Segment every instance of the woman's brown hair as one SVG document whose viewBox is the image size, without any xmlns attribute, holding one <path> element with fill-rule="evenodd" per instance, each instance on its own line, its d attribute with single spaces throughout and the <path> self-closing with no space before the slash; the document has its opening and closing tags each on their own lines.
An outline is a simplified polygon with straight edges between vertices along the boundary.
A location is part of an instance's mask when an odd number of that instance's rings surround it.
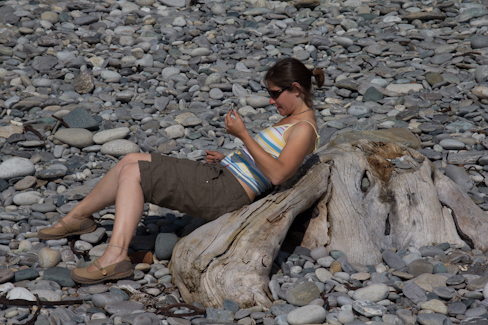
<svg viewBox="0 0 488 325">
<path fill-rule="evenodd" d="M 296 82 L 300 84 L 304 102 L 311 109 L 313 96 L 312 91 L 312 77 L 315 77 L 317 85 L 320 89 L 324 83 L 325 75 L 322 69 L 316 69 L 310 72 L 303 63 L 296 59 L 292 58 L 286 58 L 279 61 L 267 71 L 264 79 L 266 83 L 270 82 L 279 87 L 283 88 L 288 87 L 292 88 L 292 84 Z"/>
</svg>

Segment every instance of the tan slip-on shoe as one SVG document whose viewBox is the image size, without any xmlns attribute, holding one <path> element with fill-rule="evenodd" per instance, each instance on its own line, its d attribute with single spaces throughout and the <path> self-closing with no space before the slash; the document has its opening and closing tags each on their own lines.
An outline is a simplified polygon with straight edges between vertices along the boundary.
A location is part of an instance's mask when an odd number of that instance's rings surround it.
<svg viewBox="0 0 488 325">
<path fill-rule="evenodd" d="M 102 282 L 108 280 L 116 280 L 125 278 L 131 276 L 133 273 L 132 264 L 129 258 L 127 257 L 120 262 L 105 267 L 101 267 L 101 266 L 97 259 L 93 264 L 99 269 L 91 272 L 87 271 L 88 267 L 84 268 L 76 268 L 71 271 L 70 275 L 72 279 L 76 282 L 84 284 L 94 284 Z"/>
<path fill-rule="evenodd" d="M 50 240 L 55 239 L 59 239 L 67 237 L 73 235 L 79 235 L 92 232 L 96 230 L 97 226 L 95 222 L 92 218 L 88 218 L 81 221 L 77 223 L 71 224 L 66 224 L 62 219 L 58 221 L 63 227 L 56 228 L 50 227 L 39 230 L 37 235 L 39 239 Z"/>
</svg>

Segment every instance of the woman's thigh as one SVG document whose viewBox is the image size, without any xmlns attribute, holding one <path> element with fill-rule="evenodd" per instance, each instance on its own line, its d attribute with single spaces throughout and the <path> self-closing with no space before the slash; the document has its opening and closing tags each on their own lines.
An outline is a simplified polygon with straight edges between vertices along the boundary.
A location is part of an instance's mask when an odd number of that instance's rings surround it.
<svg viewBox="0 0 488 325">
<path fill-rule="evenodd" d="M 248 195 L 232 173 L 219 164 L 203 164 L 199 162 L 165 156 L 157 154 L 152 157 L 152 163 L 139 162 L 141 180 L 145 201 L 171 209 L 186 213 L 194 217 L 200 217 L 208 220 L 212 220 L 227 212 L 234 210 L 250 203 Z"/>
</svg>

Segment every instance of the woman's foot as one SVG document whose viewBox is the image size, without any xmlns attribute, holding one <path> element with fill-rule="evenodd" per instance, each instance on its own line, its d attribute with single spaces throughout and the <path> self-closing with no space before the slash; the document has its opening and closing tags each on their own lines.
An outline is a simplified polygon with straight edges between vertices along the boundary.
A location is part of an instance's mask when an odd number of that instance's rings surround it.
<svg viewBox="0 0 488 325">
<path fill-rule="evenodd" d="M 73 280 L 79 283 L 86 284 L 94 284 L 109 280 L 116 280 L 126 278 L 133 274 L 132 264 L 129 259 L 130 258 L 126 257 L 121 261 L 105 266 L 98 258 L 91 266 L 84 268 L 76 268 L 71 271 L 70 275 Z"/>
<path fill-rule="evenodd" d="M 116 264 L 128 258 L 127 254 L 127 250 L 122 247 L 108 244 L 108 245 L 102 256 L 100 256 L 97 260 L 101 266 L 105 266 L 109 265 Z M 94 263 L 87 267 L 88 272 L 92 272 L 98 270 L 98 268 Z"/>
<path fill-rule="evenodd" d="M 69 225 L 74 224 L 78 224 L 87 219 L 92 219 L 92 215 L 80 217 L 75 216 L 71 213 L 69 213 L 66 215 L 61 219 L 64 223 Z M 60 225 L 60 222 L 58 222 L 51 228 L 58 228 L 63 227 L 61 223 Z"/>
<path fill-rule="evenodd" d="M 85 268 L 76 268 L 71 271 L 71 276 L 74 281 L 85 284 L 90 284 L 102 282 L 108 280 L 113 280 L 125 278 L 131 276 L 133 273 L 131 260 L 127 255 L 127 249 L 121 246 L 113 245 L 109 244 L 103 255 L 99 258 L 91 265 Z"/>
<path fill-rule="evenodd" d="M 98 227 L 92 217 L 89 218 L 78 219 L 72 218 L 64 218 L 60 220 L 56 225 L 52 227 L 44 228 L 38 231 L 38 238 L 46 240 L 59 239 L 67 237 L 73 235 L 79 235 L 92 232 Z"/>
</svg>

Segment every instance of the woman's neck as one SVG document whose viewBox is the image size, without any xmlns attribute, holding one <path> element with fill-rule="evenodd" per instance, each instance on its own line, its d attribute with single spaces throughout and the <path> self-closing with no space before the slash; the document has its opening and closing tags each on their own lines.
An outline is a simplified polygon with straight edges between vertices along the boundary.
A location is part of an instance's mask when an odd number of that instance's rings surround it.
<svg viewBox="0 0 488 325">
<path fill-rule="evenodd" d="M 305 105 L 300 105 L 300 107 L 296 109 L 295 109 L 293 113 L 287 116 L 292 118 L 297 116 L 302 115 L 307 112 L 313 112 L 313 109 Z"/>
</svg>

